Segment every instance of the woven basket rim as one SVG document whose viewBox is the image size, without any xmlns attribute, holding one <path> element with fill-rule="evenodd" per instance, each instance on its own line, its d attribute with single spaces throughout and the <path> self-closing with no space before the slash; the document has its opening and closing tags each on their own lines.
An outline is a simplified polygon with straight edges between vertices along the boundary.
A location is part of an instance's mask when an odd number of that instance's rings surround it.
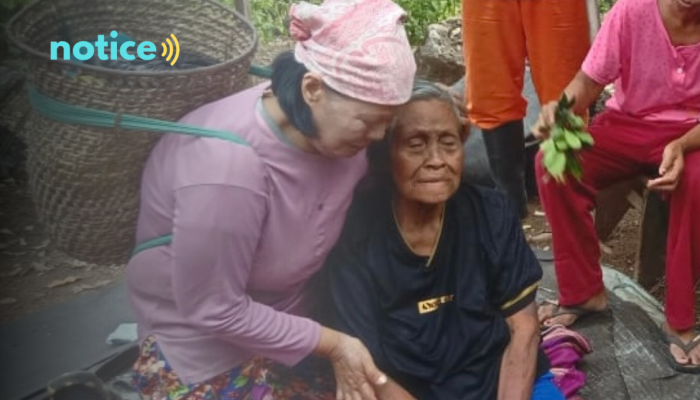
<svg viewBox="0 0 700 400">
<path fill-rule="evenodd" d="M 76 63 L 62 59 L 52 60 L 49 54 L 36 50 L 14 35 L 12 27 L 28 12 L 40 4 L 50 0 L 34 0 L 12 17 L 5 27 L 5 31 L 8 38 L 22 51 L 50 62 L 56 62 L 72 68 L 120 76 L 145 77 L 160 77 L 190 75 L 194 73 L 202 73 L 210 71 L 215 71 L 225 67 L 238 64 L 250 57 L 257 47 L 259 38 L 257 31 L 251 22 L 234 9 L 226 6 L 216 1 L 208 0 L 198 0 L 221 8 L 233 14 L 238 20 L 246 25 L 252 33 L 252 38 L 250 46 L 242 52 L 240 56 L 223 62 L 212 65 L 181 70 L 165 71 L 129 71 Z"/>
</svg>

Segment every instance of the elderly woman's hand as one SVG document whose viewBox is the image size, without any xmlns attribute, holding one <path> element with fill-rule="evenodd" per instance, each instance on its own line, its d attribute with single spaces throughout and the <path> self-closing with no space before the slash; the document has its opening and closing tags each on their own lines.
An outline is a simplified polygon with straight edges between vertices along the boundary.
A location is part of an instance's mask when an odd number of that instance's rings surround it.
<svg viewBox="0 0 700 400">
<path fill-rule="evenodd" d="M 377 400 L 374 387 L 376 385 L 382 385 L 387 382 L 387 378 L 375 365 L 369 352 L 365 346 L 357 339 L 344 334 L 341 334 L 336 346 L 334 347 L 329 356 L 333 366 L 336 378 L 337 386 L 337 400 Z"/>
<path fill-rule="evenodd" d="M 377 400 L 375 389 L 387 383 L 387 376 L 376 367 L 368 350 L 359 339 L 323 326 L 319 343 L 316 349 L 315 354 L 328 358 L 333 365 L 337 386 L 337 400 Z"/>
<path fill-rule="evenodd" d="M 544 140 L 548 139 L 550 135 L 550 131 L 553 126 L 555 122 L 555 113 L 558 105 L 558 101 L 552 101 L 541 107 L 541 111 L 539 116 L 536 122 L 531 129 L 531 133 L 539 140 Z"/>
<path fill-rule="evenodd" d="M 660 177 L 647 181 L 647 189 L 661 191 L 673 191 L 677 186 L 681 178 L 684 167 L 684 152 L 682 146 L 676 141 L 670 143 L 665 147 L 659 169 L 659 173 Z"/>
</svg>

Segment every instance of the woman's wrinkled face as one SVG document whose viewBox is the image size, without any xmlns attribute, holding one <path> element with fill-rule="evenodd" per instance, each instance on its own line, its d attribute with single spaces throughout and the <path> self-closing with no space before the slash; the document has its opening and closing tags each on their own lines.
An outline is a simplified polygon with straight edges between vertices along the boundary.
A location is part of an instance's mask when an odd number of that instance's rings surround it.
<svg viewBox="0 0 700 400">
<path fill-rule="evenodd" d="M 393 178 L 399 194 L 408 200 L 429 204 L 441 203 L 447 200 L 459 187 L 464 158 L 463 143 L 460 133 L 460 123 L 451 105 L 443 101 L 430 99 L 414 101 L 402 107 L 398 113 L 396 125 L 391 142 L 391 163 Z"/>
<path fill-rule="evenodd" d="M 314 79 L 305 78 L 303 89 L 304 96 L 312 112 L 317 133 L 317 137 L 311 140 L 311 144 L 320 154 L 330 157 L 351 157 L 367 147 L 371 142 L 381 140 L 399 107 L 373 104 L 349 98 L 331 90 L 319 79 Z"/>
</svg>

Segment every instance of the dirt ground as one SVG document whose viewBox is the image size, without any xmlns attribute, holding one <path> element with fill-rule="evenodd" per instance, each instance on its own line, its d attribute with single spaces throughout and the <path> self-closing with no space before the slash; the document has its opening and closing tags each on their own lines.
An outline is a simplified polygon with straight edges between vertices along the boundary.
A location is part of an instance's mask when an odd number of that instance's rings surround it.
<svg viewBox="0 0 700 400">
<path fill-rule="evenodd" d="M 638 248 L 636 241 L 641 220 L 641 215 L 638 210 L 631 208 L 614 231 L 607 242 L 601 244 L 601 263 L 610 266 L 630 276 L 634 274 L 634 262 Z M 538 201 L 532 201 L 529 206 L 531 213 L 523 222 L 523 227 L 527 238 L 532 246 L 541 250 L 551 250 L 551 230 L 541 206 Z"/>
<path fill-rule="evenodd" d="M 37 310 L 48 305 L 63 301 L 73 296 L 117 282 L 124 278 L 124 265 L 105 266 L 81 262 L 69 257 L 53 246 L 43 229 L 33 205 L 24 169 L 20 168 L 11 177 L 0 181 L 0 323 Z M 633 265 L 637 249 L 636 245 L 637 231 L 640 221 L 640 213 L 631 208 L 609 240 L 604 244 L 602 262 L 629 275 L 633 274 Z M 538 202 L 532 202 L 531 207 L 531 216 L 522 223 L 528 239 L 535 248 L 551 250 L 551 237 L 548 225 Z M 256 53 L 255 63 L 267 66 L 279 51 L 290 48 L 289 42 L 279 41 L 265 46 Z M 20 116 L 8 122 L 7 118 L 0 120 L 3 125 L 12 124 L 19 126 Z M 662 283 L 651 293 L 660 298 L 664 295 Z M 13 103 L 15 113 L 25 99 L 21 98 Z"/>
</svg>

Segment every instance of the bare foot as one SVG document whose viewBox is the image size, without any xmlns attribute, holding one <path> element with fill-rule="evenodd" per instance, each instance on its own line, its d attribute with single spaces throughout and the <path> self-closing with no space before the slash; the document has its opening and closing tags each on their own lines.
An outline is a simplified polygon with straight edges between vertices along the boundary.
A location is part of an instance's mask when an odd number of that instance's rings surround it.
<svg viewBox="0 0 700 400">
<path fill-rule="evenodd" d="M 581 317 L 594 313 L 606 311 L 608 307 L 608 301 L 605 291 L 601 291 L 600 293 L 592 297 L 585 302 L 574 306 L 567 307 L 563 306 L 559 306 L 557 302 L 549 302 L 541 305 L 538 309 L 538 316 L 541 325 L 547 327 L 554 325 L 570 326 L 576 322 Z"/>
<path fill-rule="evenodd" d="M 685 349 L 681 348 L 678 344 L 670 343 L 670 351 L 674 358 L 679 364 L 686 365 L 693 368 L 697 365 L 700 370 L 700 332 L 694 329 L 679 331 L 673 329 L 667 323 L 662 327 L 667 336 L 675 336 L 684 344 Z"/>
</svg>

